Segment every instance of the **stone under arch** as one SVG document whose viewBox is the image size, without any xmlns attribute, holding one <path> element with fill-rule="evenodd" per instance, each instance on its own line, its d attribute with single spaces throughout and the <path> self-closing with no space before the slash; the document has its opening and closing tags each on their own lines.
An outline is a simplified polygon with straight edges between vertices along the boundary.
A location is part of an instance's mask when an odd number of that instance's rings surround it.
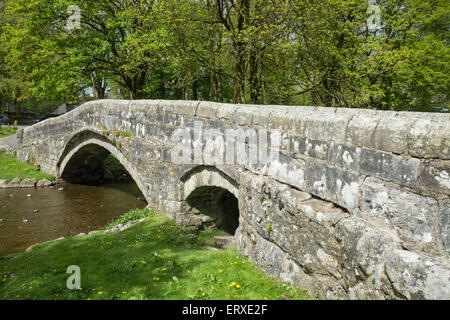
<svg viewBox="0 0 450 320">
<path fill-rule="evenodd" d="M 110 154 L 116 158 L 123 166 L 138 186 L 141 191 L 144 190 L 142 182 L 139 175 L 131 164 L 120 150 L 114 143 L 104 136 L 96 132 L 89 130 L 83 130 L 73 135 L 69 141 L 66 144 L 59 158 L 57 165 L 57 176 L 65 181 L 64 177 L 68 177 L 72 176 L 70 171 L 80 167 L 79 164 L 83 162 L 82 166 L 87 166 L 87 170 L 94 172 L 100 163 Z M 92 179 L 95 180 L 96 176 L 92 176 Z"/>
<path fill-rule="evenodd" d="M 239 186 L 235 180 L 222 171 L 214 167 L 202 166 L 193 169 L 183 176 L 182 180 L 181 189 L 182 198 L 181 211 L 182 211 L 177 220 L 183 224 L 199 227 L 212 227 L 223 230 L 230 234 L 234 234 L 239 225 Z"/>
</svg>

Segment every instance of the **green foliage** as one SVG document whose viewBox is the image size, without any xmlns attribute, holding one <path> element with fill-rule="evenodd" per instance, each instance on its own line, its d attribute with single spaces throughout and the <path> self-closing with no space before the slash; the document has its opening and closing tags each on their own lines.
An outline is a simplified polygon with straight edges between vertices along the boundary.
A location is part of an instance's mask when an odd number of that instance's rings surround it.
<svg viewBox="0 0 450 320">
<path fill-rule="evenodd" d="M 81 29 L 66 30 L 67 8 L 74 2 L 67 0 L 9 0 L 4 14 L 0 16 L 0 72 L 0 98 L 6 101 L 25 101 L 31 97 L 40 100 L 76 99 L 90 86 L 96 98 L 103 98 L 106 87 L 125 98 L 180 99 L 207 100 L 238 103 L 322 105 L 326 106 L 428 111 L 449 106 L 449 24 L 450 9 L 446 0 L 378 0 L 370 1 L 348 0 L 213 0 L 195 1 L 175 0 L 147 1 L 109 0 L 101 1 L 89 0 L 78 3 L 82 12 Z M 380 20 L 376 30 L 368 27 L 372 13 L 368 2 L 379 9 Z M 4 9 L 7 2 L 0 1 Z"/>
<path fill-rule="evenodd" d="M 266 226 L 266 231 L 269 235 L 272 231 L 272 224 L 270 221 Z"/>
<path fill-rule="evenodd" d="M 143 209 L 138 209 L 132 210 L 127 213 L 124 214 L 114 221 L 108 224 L 107 228 L 110 229 L 115 226 L 119 224 L 123 224 L 129 221 L 140 220 L 140 219 L 150 217 L 156 214 L 154 210 L 151 208 L 145 208 Z"/>
<path fill-rule="evenodd" d="M 126 170 L 117 158 L 110 154 L 103 162 L 102 164 L 102 168 L 114 171 L 117 170 L 126 171 Z"/>
<path fill-rule="evenodd" d="M 1 138 L 13 135 L 17 132 L 17 129 L 13 127 L 1 127 L 0 125 L 0 138 Z"/>
</svg>

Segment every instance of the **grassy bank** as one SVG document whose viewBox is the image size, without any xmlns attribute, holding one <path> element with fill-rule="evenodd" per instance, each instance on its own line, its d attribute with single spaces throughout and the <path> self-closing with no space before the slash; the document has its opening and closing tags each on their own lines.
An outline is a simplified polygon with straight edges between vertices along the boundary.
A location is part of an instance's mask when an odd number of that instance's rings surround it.
<svg viewBox="0 0 450 320">
<path fill-rule="evenodd" d="M 176 226 L 174 222 L 162 215 L 151 213 L 135 212 L 128 217 L 148 216 L 145 221 L 121 232 L 115 233 L 100 232 L 85 236 L 71 238 L 42 244 L 30 251 L 13 256 L 0 258 L 0 299 L 157 299 L 161 300 L 172 299 L 226 299 L 308 299 L 305 292 L 274 280 L 264 275 L 233 249 L 214 251 L 203 248 L 205 244 L 210 244 L 214 232 L 207 231 L 197 234 L 187 229 Z M 70 290 L 66 288 L 66 282 L 69 276 L 66 272 L 69 265 L 78 265 L 81 270 L 81 290 Z M 128 220 L 122 217 L 121 223 Z"/>
<path fill-rule="evenodd" d="M 9 155 L 2 151 L 0 151 L 0 180 L 5 180 L 10 181 L 17 177 L 22 180 L 26 178 L 35 178 L 36 180 L 45 179 L 53 180 L 56 178 L 54 176 L 46 174 L 40 171 L 39 167 L 24 163 L 20 162 L 15 156 Z"/>
<path fill-rule="evenodd" d="M 0 138 L 6 137 L 15 134 L 17 131 L 17 129 L 13 127 L 0 127 Z"/>
</svg>

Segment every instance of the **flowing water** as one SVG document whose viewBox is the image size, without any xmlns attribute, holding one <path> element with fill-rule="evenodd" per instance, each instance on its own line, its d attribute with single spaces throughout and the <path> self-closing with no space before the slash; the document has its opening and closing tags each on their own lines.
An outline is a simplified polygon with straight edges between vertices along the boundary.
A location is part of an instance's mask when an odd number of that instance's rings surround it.
<svg viewBox="0 0 450 320">
<path fill-rule="evenodd" d="M 138 199 L 141 193 L 135 183 L 122 183 L 120 184 L 107 184 L 96 186 L 66 184 L 51 188 L 44 188 L 0 189 L 0 255 L 8 255 L 24 251 L 31 245 L 63 237 L 67 237 L 104 228 L 108 223 L 132 209 L 145 207 L 146 203 Z M 64 187 L 63 191 L 57 190 Z"/>
</svg>

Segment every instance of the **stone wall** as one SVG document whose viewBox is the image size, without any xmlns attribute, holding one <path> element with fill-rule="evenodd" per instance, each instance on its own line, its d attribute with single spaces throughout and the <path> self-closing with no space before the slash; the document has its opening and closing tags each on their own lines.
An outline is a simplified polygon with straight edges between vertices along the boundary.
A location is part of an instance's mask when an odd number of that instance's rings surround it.
<svg viewBox="0 0 450 320">
<path fill-rule="evenodd" d="M 192 220 L 182 207 L 189 195 L 199 188 L 207 186 L 225 189 L 239 200 L 240 225 L 236 232 L 236 247 L 267 274 L 309 289 L 310 293 L 321 298 L 349 298 L 450 299 L 450 237 L 449 232 L 450 198 L 450 115 L 440 114 L 389 112 L 367 110 L 303 107 L 237 105 L 187 101 L 136 101 L 104 100 L 86 103 L 70 113 L 36 124 L 19 134 L 19 159 L 41 165 L 42 170 L 61 177 L 71 159 L 92 144 L 105 148 L 120 161 L 137 183 L 150 205 L 180 222 Z M 281 153 L 261 166 L 246 164 L 218 164 L 206 157 L 189 164 L 173 164 L 170 153 L 177 144 L 171 138 L 177 129 L 195 128 L 200 123 L 203 129 L 214 129 L 215 134 L 223 138 L 227 129 L 267 129 L 271 140 L 279 134 L 281 144 L 271 148 Z M 192 142 L 199 142 L 193 133 Z M 206 134 L 201 142 L 208 143 Z"/>
</svg>

